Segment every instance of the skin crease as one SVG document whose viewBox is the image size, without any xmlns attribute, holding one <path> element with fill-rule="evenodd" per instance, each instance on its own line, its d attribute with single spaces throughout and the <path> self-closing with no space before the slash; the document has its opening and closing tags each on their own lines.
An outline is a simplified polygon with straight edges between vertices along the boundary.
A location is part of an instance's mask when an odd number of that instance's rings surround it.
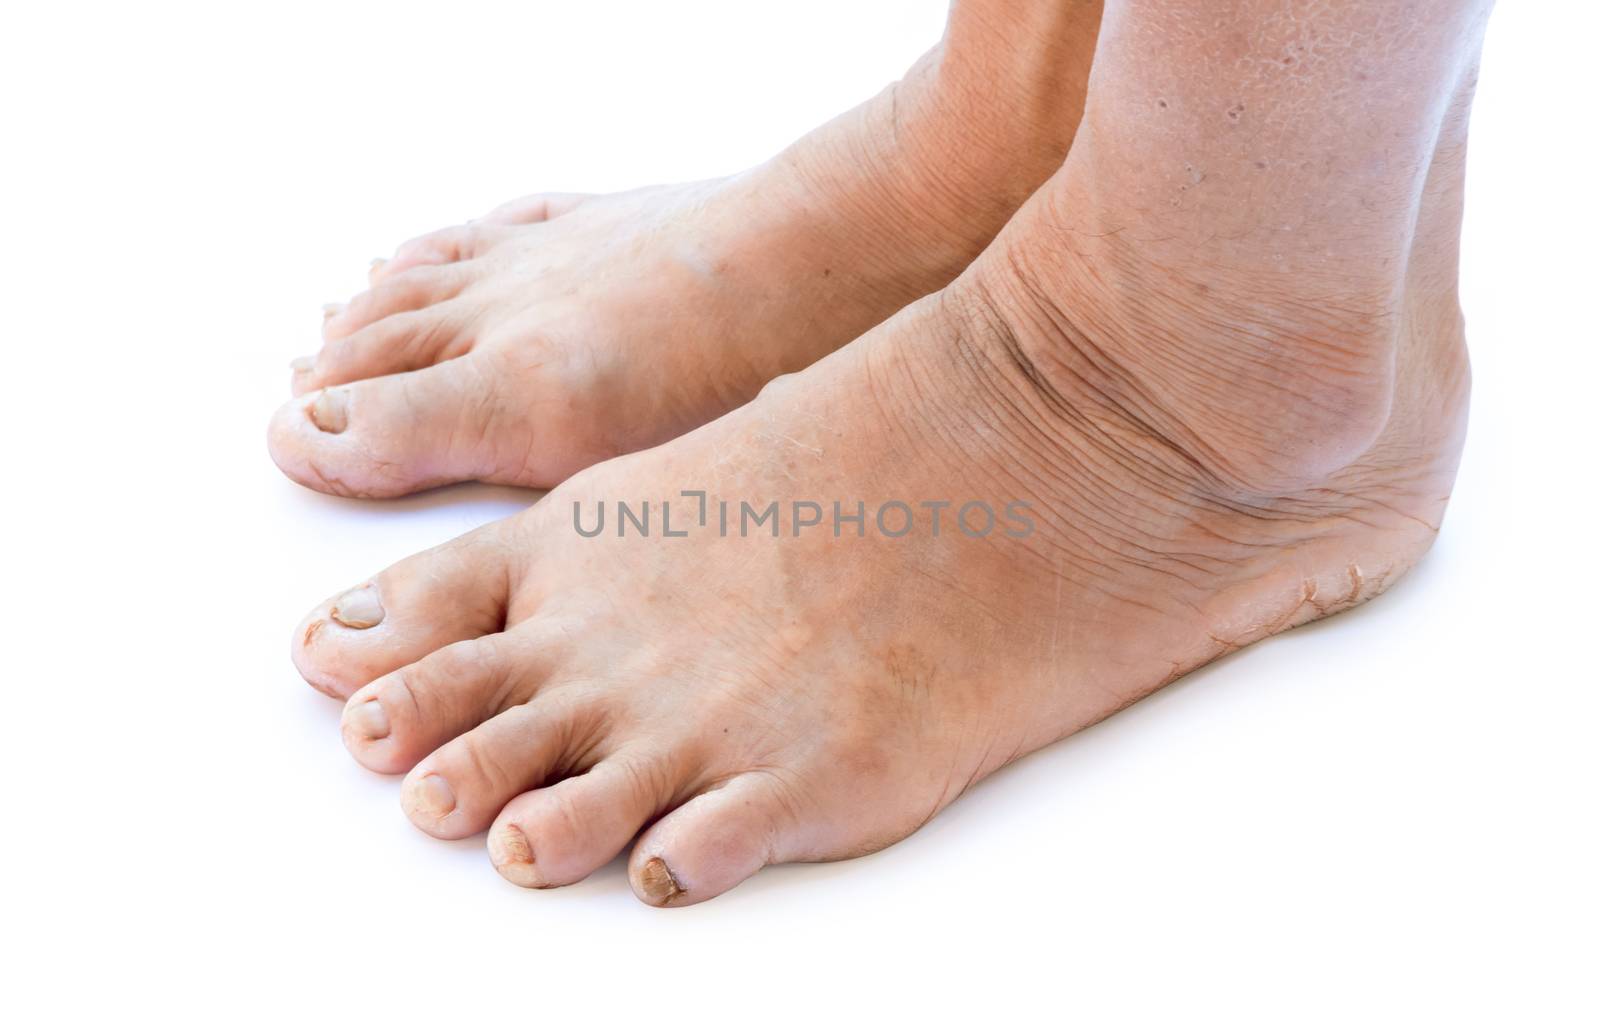
<svg viewBox="0 0 1600 1028">
<path fill-rule="evenodd" d="M 1466 125 L 1485 5 L 1428 0 L 1393 16 L 1391 3 L 1236 2 L 1233 18 L 1199 18 L 1194 2 L 1129 0 L 1108 9 L 1082 129 L 1069 159 L 958 279 L 808 369 L 772 380 L 754 401 L 662 447 L 606 461 L 572 477 L 527 511 L 402 562 L 351 588 L 373 593 L 378 623 L 355 629 L 332 617 L 344 594 L 314 608 L 294 635 L 293 659 L 312 685 L 348 699 L 342 732 L 354 759 L 381 773 L 405 773 L 401 805 L 418 828 L 445 839 L 485 831 L 493 864 L 514 884 L 545 888 L 577 881 L 632 844 L 629 878 L 642 901 L 674 907 L 713 898 L 769 863 L 857 856 L 901 840 L 996 768 L 1115 712 L 1199 665 L 1266 636 L 1369 600 L 1412 566 L 1433 541 L 1449 495 L 1465 427 L 1469 375 L 1454 284 Z M 763 505 L 770 500 L 1028 502 L 1037 530 L 1025 535 L 807 533 L 578 536 L 572 510 L 673 499 L 688 488 Z M 1367 105 L 1368 125 L 1311 173 L 1291 156 L 1317 151 L 1327 131 L 1294 87 L 1259 87 L 1260 62 L 1211 60 L 1231 47 L 1280 60 L 1283 25 L 1316 44 L 1319 77 L 1409 101 Z M 1180 40 L 1162 58 L 1177 81 L 1149 90 L 1146 39 Z M 1122 130 L 1149 114 L 1153 96 L 1186 121 L 1167 134 Z M 1258 156 L 1243 153 L 1230 110 L 1265 120 Z M 1395 44 L 1389 17 L 1420 28 Z M 1199 183 L 1172 171 L 1186 164 L 1209 170 Z M 1327 313 L 1334 286 L 1349 308 Z M 1260 287 L 1246 306 L 1241 281 Z"/>
<path fill-rule="evenodd" d="M 964 0 L 953 7 L 946 38 L 883 94 L 815 131 L 760 167 L 733 178 L 605 196 L 539 195 L 512 202 L 477 221 L 413 240 L 373 267 L 369 291 L 325 310 L 323 349 L 293 362 L 293 398 L 276 413 L 269 430 L 269 451 L 286 474 L 309 487 L 345 495 L 390 496 L 471 478 L 546 488 L 591 463 L 671 439 L 749 400 L 768 379 L 808 365 L 959 274 L 1066 155 L 1081 109 L 1100 12 L 1099 0 Z"/>
</svg>

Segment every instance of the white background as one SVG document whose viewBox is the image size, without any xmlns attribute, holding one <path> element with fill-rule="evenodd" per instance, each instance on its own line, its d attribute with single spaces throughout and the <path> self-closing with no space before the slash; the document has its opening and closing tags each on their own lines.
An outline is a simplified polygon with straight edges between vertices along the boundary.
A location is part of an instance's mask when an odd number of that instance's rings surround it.
<svg viewBox="0 0 1600 1028">
<path fill-rule="evenodd" d="M 1493 21 L 1474 130 L 1464 284 L 1477 377 L 1471 440 L 1444 533 L 1423 567 L 1371 606 L 1254 647 L 987 781 L 913 839 L 869 859 L 768 871 L 714 903 L 661 913 L 635 901 L 618 864 L 559 892 L 520 892 L 493 873 L 478 839 L 444 845 L 415 832 L 397 811 L 395 782 L 359 770 L 341 751 L 336 705 L 301 684 L 285 656 L 290 629 L 310 603 L 392 561 L 528 502 L 516 491 L 465 487 L 389 505 L 328 499 L 290 485 L 266 460 L 263 426 L 287 390 L 286 360 L 315 346 L 321 304 L 359 289 L 370 256 L 531 189 L 607 189 L 737 170 L 879 88 L 938 36 L 940 0 L 523 3 L 16 5 L 0 17 L 0 258 L 4 466 L 3 916 L 0 1019 L 30 1025 L 91 1011 L 366 1023 L 778 1022 L 1046 1017 L 1081 1024 L 1595 1024 L 1597 951 L 1595 438 L 1597 21 L 1589 4 L 1513 0 Z"/>
</svg>

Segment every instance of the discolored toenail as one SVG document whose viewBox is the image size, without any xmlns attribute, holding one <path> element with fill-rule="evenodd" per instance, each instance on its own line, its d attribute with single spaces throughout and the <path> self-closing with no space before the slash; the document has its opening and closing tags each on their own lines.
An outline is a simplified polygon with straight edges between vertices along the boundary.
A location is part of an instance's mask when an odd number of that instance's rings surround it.
<svg viewBox="0 0 1600 1028">
<path fill-rule="evenodd" d="M 509 881 L 524 888 L 548 889 L 552 886 L 541 875 L 535 863 L 533 850 L 522 830 L 515 825 L 508 824 L 491 832 L 488 840 L 488 851 L 492 863 L 500 874 Z"/>
<path fill-rule="evenodd" d="M 347 398 L 343 390 L 321 390 L 307 409 L 308 415 L 314 424 L 322 431 L 334 434 L 342 433 L 348 427 Z"/>
<path fill-rule="evenodd" d="M 384 739 L 390 732 L 390 724 L 386 713 L 381 703 L 375 700 L 369 700 L 354 707 L 347 713 L 345 719 L 348 725 L 361 735 L 370 740 Z"/>
<path fill-rule="evenodd" d="M 649 901 L 658 904 L 665 905 L 684 893 L 666 863 L 659 857 L 654 857 L 645 863 L 640 873 L 640 882 L 642 890 Z"/>
<path fill-rule="evenodd" d="M 411 807 L 436 819 L 442 818 L 450 814 L 455 808 L 455 797 L 448 783 L 438 774 L 428 774 L 412 783 L 407 790 L 407 799 Z"/>
<path fill-rule="evenodd" d="M 315 368 L 315 358 L 311 356 L 301 356 L 294 359 L 290 362 L 290 366 L 291 370 L 298 374 L 309 372 Z"/>
<path fill-rule="evenodd" d="M 350 590 L 335 600 L 330 610 L 330 616 L 341 625 L 357 629 L 371 628 L 383 620 L 385 613 L 374 588 L 368 584 Z"/>
<path fill-rule="evenodd" d="M 533 860 L 532 848 L 523 832 L 517 826 L 508 824 L 491 834 L 488 843 L 491 860 L 498 867 L 509 865 L 531 865 Z"/>
</svg>

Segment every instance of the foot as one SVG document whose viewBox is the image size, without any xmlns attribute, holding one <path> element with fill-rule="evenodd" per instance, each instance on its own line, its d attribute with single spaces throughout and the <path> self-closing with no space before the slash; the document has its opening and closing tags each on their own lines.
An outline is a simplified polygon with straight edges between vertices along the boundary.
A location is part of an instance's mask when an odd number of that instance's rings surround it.
<svg viewBox="0 0 1600 1028">
<path fill-rule="evenodd" d="M 273 458 L 288 476 L 312 488 L 345 495 L 392 496 L 464 479 L 546 488 L 594 462 L 668 440 L 749 400 L 772 377 L 802 368 L 958 275 L 1065 153 L 1076 119 L 1097 10 L 1074 10 L 1083 44 L 1077 62 L 1049 52 L 1052 86 L 1053 103 L 1035 112 L 970 55 L 960 63 L 937 49 L 885 94 L 808 136 L 770 163 L 736 178 L 608 196 L 544 195 L 514 202 L 477 221 L 416 239 L 373 267 L 370 290 L 326 311 L 323 349 L 293 363 L 293 399 L 275 414 L 268 437 Z"/>
<path fill-rule="evenodd" d="M 1081 274 L 1044 283 L 1022 272 L 1061 252 L 1048 204 L 1033 202 L 966 276 L 812 367 L 772 383 L 752 403 L 668 445 L 579 473 L 526 512 L 400 563 L 315 610 L 296 632 L 292 657 L 310 683 L 344 698 L 343 739 L 356 760 L 377 772 L 405 773 L 402 807 L 419 829 L 445 839 L 487 830 L 491 861 L 512 883 L 540 888 L 578 881 L 633 843 L 628 875 L 639 898 L 656 905 L 688 905 L 720 894 L 768 863 L 848 858 L 898 841 L 999 766 L 1100 719 L 1222 653 L 1373 597 L 1416 561 L 1433 539 L 1453 475 L 1466 396 L 1459 324 L 1429 303 L 1409 307 L 1384 422 L 1361 456 L 1330 470 L 1319 447 L 1279 444 L 1266 453 L 1247 424 L 1187 417 L 1170 437 L 1147 398 L 1166 396 L 1174 367 L 1157 362 L 1131 378 L 1117 326 L 1132 325 L 1126 295 Z M 1342 402 L 1348 377 L 1330 372 L 1298 383 L 1306 401 Z M 1215 327 L 1193 304 L 1166 312 L 1168 329 Z M 638 518 L 649 500 L 649 537 L 619 515 L 619 500 Z M 1233 375 L 1206 388 L 1258 388 Z M 778 521 L 750 524 L 774 500 Z"/>
</svg>

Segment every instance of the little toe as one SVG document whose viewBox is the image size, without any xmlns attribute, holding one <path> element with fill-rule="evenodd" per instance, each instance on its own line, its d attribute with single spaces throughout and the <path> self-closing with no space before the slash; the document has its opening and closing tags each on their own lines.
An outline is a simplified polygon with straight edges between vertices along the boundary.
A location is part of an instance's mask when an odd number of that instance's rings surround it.
<svg viewBox="0 0 1600 1028">
<path fill-rule="evenodd" d="M 440 747 L 412 769 L 401 789 L 402 808 L 417 827 L 438 838 L 462 838 L 485 829 L 510 799 L 589 761 L 604 722 L 599 712 L 565 690 L 548 690 L 491 718 Z"/>
<path fill-rule="evenodd" d="M 491 860 L 503 878 L 523 887 L 545 888 L 576 883 L 615 858 L 661 808 L 671 802 L 674 776 L 665 758 L 619 753 L 601 761 L 587 772 L 511 799 L 490 828 L 488 847 Z"/>
<path fill-rule="evenodd" d="M 745 773 L 719 787 L 697 795 L 652 825 L 634 846 L 629 863 L 629 877 L 636 896 L 653 906 L 684 906 L 708 900 L 736 886 L 766 865 L 814 857 L 794 836 L 793 803 L 776 780 L 767 774 Z"/>
<path fill-rule="evenodd" d="M 393 257 L 385 261 L 372 277 L 373 284 L 378 285 L 418 268 L 449 265 L 470 261 L 488 252 L 507 236 L 510 225 L 479 220 L 438 230 L 409 240 L 396 249 Z"/>
<path fill-rule="evenodd" d="M 436 548 L 411 557 L 318 606 L 301 622 L 292 639 L 291 658 L 306 681 L 329 695 L 345 698 L 376 678 L 414 662 L 450 643 L 498 632 L 504 625 L 510 578 L 500 537 L 505 530 L 504 522 L 492 524 Z"/>
<path fill-rule="evenodd" d="M 521 446 L 525 455 L 527 442 L 519 430 L 523 405 L 511 403 L 506 394 L 509 382 L 474 353 L 429 367 L 327 388 L 291 400 L 278 410 L 269 427 L 269 453 L 284 473 L 306 487 L 338 495 L 375 498 L 399 496 L 440 485 L 477 479 L 512 484 L 528 484 L 516 477 L 521 467 L 505 468 L 505 451 Z"/>
<path fill-rule="evenodd" d="M 485 222 L 513 225 L 533 224 L 561 217 L 591 198 L 594 194 L 562 192 L 545 192 L 522 197 L 508 202 L 496 208 L 480 219 Z"/>
</svg>

